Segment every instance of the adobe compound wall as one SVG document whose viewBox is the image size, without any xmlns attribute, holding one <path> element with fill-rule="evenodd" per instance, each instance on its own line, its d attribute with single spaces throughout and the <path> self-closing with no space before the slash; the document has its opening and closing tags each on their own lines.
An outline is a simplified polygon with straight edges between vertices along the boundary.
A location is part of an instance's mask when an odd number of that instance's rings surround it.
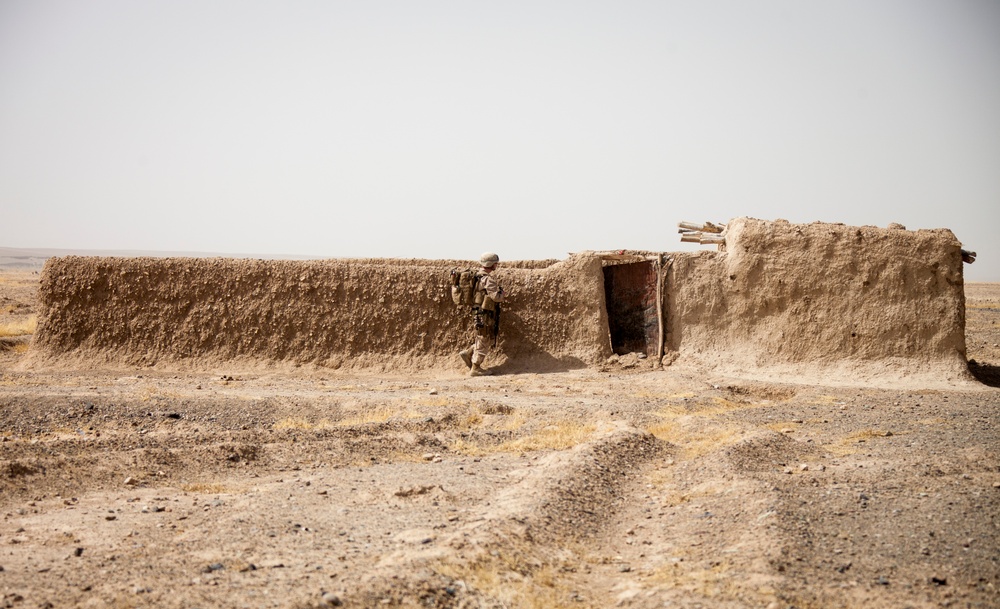
<svg viewBox="0 0 1000 609">
<path fill-rule="evenodd" d="M 29 364 L 76 366 L 110 365 L 206 368 L 223 364 L 313 364 L 325 367 L 409 370 L 460 365 L 456 352 L 471 343 L 472 316 L 449 300 L 449 270 L 469 262 L 385 260 L 276 261 L 212 258 L 109 258 L 65 257 L 50 259 L 43 270 L 40 289 L 41 314 L 31 350 Z M 586 366 L 607 357 L 606 328 L 600 261 L 595 258 L 572 259 L 537 269 L 532 263 L 506 265 L 496 273 L 512 297 L 502 316 L 502 353 L 493 365 L 510 358 L 518 365 L 554 369 Z"/>
<path fill-rule="evenodd" d="M 462 370 L 455 353 L 471 340 L 471 317 L 448 298 L 448 271 L 468 262 L 412 260 L 369 260 L 278 261 L 194 258 L 63 258 L 50 259 L 43 272 L 40 289 L 41 317 L 27 361 L 29 366 L 148 366 L 208 369 L 221 366 L 309 365 L 407 372 L 430 368 Z M 803 225 L 738 218 L 727 226 L 725 251 L 666 254 L 662 271 L 666 362 L 770 379 L 860 382 L 878 378 L 952 380 L 967 378 L 961 245 L 948 229 L 912 231 L 816 223 Z M 602 364 L 611 354 L 601 255 L 587 252 L 561 261 L 506 263 L 496 272 L 510 297 L 502 317 L 501 347 L 490 363 L 504 371 L 549 371 Z"/>
<path fill-rule="evenodd" d="M 726 225 L 726 251 L 675 255 L 667 274 L 668 348 L 676 352 L 680 360 L 736 373 L 811 380 L 857 382 L 876 377 L 951 380 L 968 379 L 965 343 L 965 310 L 961 243 L 946 229 L 912 231 L 822 223 L 795 224 L 739 218 Z"/>
</svg>

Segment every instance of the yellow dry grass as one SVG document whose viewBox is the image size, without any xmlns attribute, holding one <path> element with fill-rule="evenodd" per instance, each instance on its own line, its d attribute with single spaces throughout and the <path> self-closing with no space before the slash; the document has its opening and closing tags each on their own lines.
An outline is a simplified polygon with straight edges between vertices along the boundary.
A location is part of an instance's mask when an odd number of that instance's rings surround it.
<svg viewBox="0 0 1000 609">
<path fill-rule="evenodd" d="M 400 413 L 397 409 L 385 406 L 378 406 L 373 408 L 363 410 L 338 421 L 337 425 L 343 427 L 385 422 Z"/>
<path fill-rule="evenodd" d="M 667 420 L 662 423 L 653 425 L 647 428 L 648 432 L 660 439 L 675 445 L 683 451 L 680 456 L 687 459 L 695 458 L 735 443 L 741 437 L 738 428 L 730 425 L 694 426 L 685 425 L 676 420 Z"/>
<path fill-rule="evenodd" d="M 182 491 L 201 494 L 232 494 L 245 492 L 242 490 L 219 483 L 189 483 L 180 485 Z"/>
<path fill-rule="evenodd" d="M 500 450 L 508 452 L 527 452 L 541 450 L 565 450 L 589 440 L 596 430 L 596 425 L 571 421 L 560 421 L 549 425 L 525 437 L 506 442 L 500 445 Z"/>
<path fill-rule="evenodd" d="M 37 327 L 37 316 L 33 315 L 25 319 L 2 323 L 0 323 L 0 337 L 4 337 L 21 336 L 34 334 Z"/>
<path fill-rule="evenodd" d="M 490 446 L 460 438 L 451 443 L 450 448 L 453 452 L 469 456 L 483 456 L 489 454 L 504 452 L 529 452 L 545 450 L 565 450 L 590 440 L 597 429 L 597 425 L 575 421 L 556 421 L 525 436 Z M 513 415 L 510 421 L 505 421 L 501 428 L 505 426 L 512 430 L 522 427 L 525 421 L 523 415 Z M 471 414 L 470 419 L 476 416 Z"/>
<path fill-rule="evenodd" d="M 555 609 L 571 606 L 586 609 L 599 606 L 574 595 L 579 585 L 568 574 L 576 570 L 582 562 L 575 553 L 568 551 L 557 560 L 537 558 L 528 543 L 508 541 L 502 548 L 477 560 L 467 563 L 444 562 L 434 568 L 437 572 L 452 579 L 464 581 L 473 590 L 497 602 L 503 607 L 516 607 L 526 609 Z"/>
<path fill-rule="evenodd" d="M 295 417 L 288 417 L 275 422 L 271 428 L 275 430 L 306 430 L 329 429 L 333 427 L 332 422 L 324 418 L 317 422 L 312 422 L 303 418 Z"/>
<path fill-rule="evenodd" d="M 37 285 L 39 281 L 38 275 L 34 275 L 30 272 L 6 271 L 0 271 L 0 285 L 15 284 L 23 286 L 33 285 Z"/>
<path fill-rule="evenodd" d="M 511 415 L 505 416 L 494 428 L 503 431 L 515 431 L 523 427 L 528 421 L 527 417 L 522 411 L 518 411 Z"/>
<path fill-rule="evenodd" d="M 677 562 L 665 564 L 653 571 L 647 580 L 647 585 L 662 586 L 684 590 L 708 599 L 715 599 L 720 602 L 740 600 L 740 604 L 752 599 L 755 606 L 767 606 L 776 599 L 776 589 L 769 585 L 746 587 L 741 582 L 741 578 L 733 578 L 732 574 L 735 568 L 728 560 L 714 561 L 710 568 L 695 567 L 693 563 Z"/>
<path fill-rule="evenodd" d="M 819 395 L 810 400 L 807 404 L 814 405 L 830 405 L 834 404 L 840 399 L 835 396 L 827 395 Z"/>
</svg>

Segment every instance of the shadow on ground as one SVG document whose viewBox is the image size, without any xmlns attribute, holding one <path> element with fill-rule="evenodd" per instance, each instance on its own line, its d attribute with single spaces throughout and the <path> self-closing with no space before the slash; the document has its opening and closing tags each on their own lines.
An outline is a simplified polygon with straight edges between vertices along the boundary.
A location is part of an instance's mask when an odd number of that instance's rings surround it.
<svg viewBox="0 0 1000 609">
<path fill-rule="evenodd" d="M 969 369 L 972 375 L 980 382 L 991 387 L 1000 387 L 1000 366 L 979 363 L 974 360 L 970 360 L 969 365 Z"/>
</svg>

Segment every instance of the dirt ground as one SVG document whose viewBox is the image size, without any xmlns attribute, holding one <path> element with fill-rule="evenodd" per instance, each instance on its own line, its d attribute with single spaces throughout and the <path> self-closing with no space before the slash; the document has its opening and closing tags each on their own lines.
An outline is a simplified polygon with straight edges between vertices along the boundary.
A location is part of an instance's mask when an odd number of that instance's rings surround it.
<svg viewBox="0 0 1000 609">
<path fill-rule="evenodd" d="M 670 367 L 653 371 L 644 360 L 625 356 L 599 369 L 468 378 L 457 356 L 454 370 L 377 376 L 303 368 L 289 371 L 217 369 L 187 374 L 146 369 L 58 372 L 20 369 L 28 337 L 0 337 L 0 607 L 613 607 L 885 607 L 1000 607 L 1000 284 L 968 284 L 966 288 L 969 369 L 980 382 L 929 388 L 850 388 L 711 377 Z M 0 272 L 0 329 L 36 314 L 37 274 Z"/>
</svg>

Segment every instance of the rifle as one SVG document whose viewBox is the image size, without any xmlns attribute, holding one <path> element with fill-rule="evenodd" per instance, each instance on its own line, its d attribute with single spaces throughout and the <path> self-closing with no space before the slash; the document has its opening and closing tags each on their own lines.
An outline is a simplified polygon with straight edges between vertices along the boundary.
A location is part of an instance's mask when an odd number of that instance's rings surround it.
<svg viewBox="0 0 1000 609">
<path fill-rule="evenodd" d="M 495 310 L 493 314 L 494 318 L 493 330 L 494 338 L 493 344 L 493 348 L 496 348 L 498 340 L 500 320 L 501 307 L 499 303 L 495 305 Z"/>
</svg>

